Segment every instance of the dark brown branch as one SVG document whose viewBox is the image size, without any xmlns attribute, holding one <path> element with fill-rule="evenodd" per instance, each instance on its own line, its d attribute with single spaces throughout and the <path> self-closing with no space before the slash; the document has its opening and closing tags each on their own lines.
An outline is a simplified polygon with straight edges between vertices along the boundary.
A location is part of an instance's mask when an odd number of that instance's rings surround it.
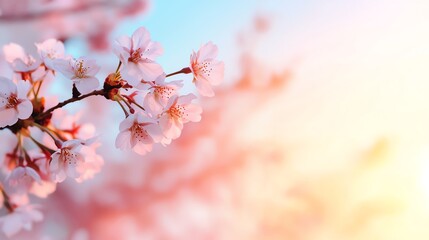
<svg viewBox="0 0 429 240">
<path fill-rule="evenodd" d="M 87 94 L 81 95 L 78 97 L 74 97 L 62 102 L 58 103 L 56 106 L 52 107 L 39 115 L 35 117 L 35 120 L 39 120 L 44 118 L 48 116 L 55 110 L 63 107 L 70 103 L 78 101 L 91 96 L 102 95 L 106 94 L 104 89 L 99 89 L 101 90 L 96 90 Z"/>
</svg>

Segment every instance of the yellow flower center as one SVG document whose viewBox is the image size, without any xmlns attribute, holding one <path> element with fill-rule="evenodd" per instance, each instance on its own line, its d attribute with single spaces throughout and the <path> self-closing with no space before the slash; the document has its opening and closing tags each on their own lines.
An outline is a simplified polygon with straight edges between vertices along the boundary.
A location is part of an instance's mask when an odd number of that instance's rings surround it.
<svg viewBox="0 0 429 240">
<path fill-rule="evenodd" d="M 83 60 L 79 60 L 81 61 L 77 62 L 75 70 L 75 74 L 77 78 L 85 78 L 86 76 L 87 70 L 88 72 L 89 67 L 84 67 L 83 63 L 85 62 Z"/>
</svg>

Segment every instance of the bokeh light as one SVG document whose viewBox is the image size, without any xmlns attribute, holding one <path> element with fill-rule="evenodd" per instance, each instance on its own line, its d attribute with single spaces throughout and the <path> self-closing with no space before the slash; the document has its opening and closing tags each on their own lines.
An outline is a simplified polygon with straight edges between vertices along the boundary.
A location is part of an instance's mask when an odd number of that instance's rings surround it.
<svg viewBox="0 0 429 240">
<path fill-rule="evenodd" d="M 96 97 L 65 108 L 70 112 L 81 115 L 81 120 L 95 124 L 102 143 L 100 150 L 105 159 L 103 169 L 92 179 L 83 183 L 68 181 L 58 186 L 57 191 L 46 199 L 36 200 L 46 217 L 29 232 L 23 231 L 11 239 L 71 239 L 76 240 L 155 239 L 223 239 L 357 240 L 378 239 L 383 240 L 428 239 L 429 197 L 429 75 L 427 66 L 429 62 L 429 2 L 416 0 L 308 1 L 288 0 L 186 1 L 134 1 L 130 0 L 98 1 L 87 7 L 84 1 L 78 1 L 80 8 L 68 10 L 74 1 L 19 1 L 21 5 L 0 0 L 0 44 L 16 42 L 35 52 L 34 43 L 51 36 L 64 40 L 67 51 L 75 56 L 88 55 L 96 58 L 101 65 L 100 79 L 117 66 L 117 60 L 111 51 L 111 44 L 117 36 L 131 33 L 141 25 L 149 29 L 153 38 L 163 44 L 165 53 L 159 60 L 169 74 L 187 65 L 190 53 L 209 40 L 219 45 L 219 58 L 225 62 L 225 80 L 215 91 L 216 97 L 198 99 L 204 110 L 201 122 L 188 124 L 179 139 L 167 147 L 157 146 L 144 157 L 113 148 L 119 124 L 123 117 L 121 110 Z M 65 79 L 58 79 L 49 91 L 63 101 L 70 95 L 69 86 Z M 181 76 L 188 92 L 193 92 L 191 76 Z M 4 75 L 11 75 L 3 56 L 0 65 Z"/>
</svg>

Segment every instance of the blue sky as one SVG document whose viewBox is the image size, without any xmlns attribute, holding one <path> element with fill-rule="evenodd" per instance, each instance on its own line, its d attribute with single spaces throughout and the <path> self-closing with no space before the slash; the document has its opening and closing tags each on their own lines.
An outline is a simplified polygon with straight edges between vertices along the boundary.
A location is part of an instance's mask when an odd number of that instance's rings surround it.
<svg viewBox="0 0 429 240">
<path fill-rule="evenodd" d="M 219 57 L 225 60 L 228 66 L 232 65 L 237 56 L 236 47 L 237 49 L 236 40 L 238 32 L 248 28 L 256 14 L 276 12 L 281 13 L 283 8 L 286 9 L 286 1 L 269 1 L 247 0 L 229 1 L 225 0 L 215 1 L 197 1 L 193 0 L 175 1 L 160 0 L 152 2 L 150 9 L 145 15 L 128 19 L 121 23 L 111 35 L 116 36 L 124 34 L 131 34 L 138 26 L 145 26 L 151 33 L 154 40 L 159 41 L 164 45 L 165 54 L 158 60 L 164 67 L 166 72 L 171 72 L 179 69 L 188 63 L 190 53 L 193 49 L 197 50 L 200 45 L 208 41 L 212 41 L 219 46 Z"/>
</svg>

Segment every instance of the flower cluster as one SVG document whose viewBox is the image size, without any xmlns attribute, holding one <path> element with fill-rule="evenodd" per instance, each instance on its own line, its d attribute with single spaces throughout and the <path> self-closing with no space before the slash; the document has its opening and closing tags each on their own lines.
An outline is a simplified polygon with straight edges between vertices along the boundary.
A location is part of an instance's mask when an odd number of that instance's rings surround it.
<svg viewBox="0 0 429 240">
<path fill-rule="evenodd" d="M 119 61 L 117 70 L 108 74 L 101 88 L 97 75 L 101 68 L 95 60 L 85 57 L 74 58 L 66 54 L 63 43 L 53 38 L 36 44 L 38 56 L 28 55 L 22 47 L 13 43 L 4 46 L 3 51 L 6 59 L 14 73 L 11 79 L 0 76 L 0 125 L 3 141 L 8 143 L 4 148 L 2 170 L 7 176 L 4 184 L 0 186 L 1 193 L 0 197 L 1 207 L 7 210 L 7 214 L 0 217 L 0 228 L 6 236 L 11 236 L 23 228 L 29 230 L 33 223 L 42 219 L 42 215 L 37 206 L 29 203 L 29 195 L 45 198 L 56 189 L 56 184 L 70 178 L 80 182 L 93 177 L 100 169 L 103 164 L 103 158 L 96 152 L 99 145 L 94 126 L 80 122 L 79 117 L 75 115 L 68 115 L 62 107 L 89 97 L 98 95 L 117 103 L 124 112 L 125 118 L 119 125 L 119 131 L 115 143 L 116 147 L 123 150 L 131 150 L 138 154 L 144 155 L 152 150 L 153 145 L 159 143 L 165 146 L 180 136 L 185 122 L 200 122 L 202 109 L 194 100 L 198 97 L 192 93 L 181 95 L 180 90 L 183 86 L 183 80 L 167 81 L 166 79 L 179 74 L 193 74 L 193 82 L 200 95 L 210 97 L 214 95 L 212 87 L 221 83 L 223 78 L 224 64 L 217 60 L 217 47 L 209 42 L 191 54 L 189 66 L 170 74 L 165 74 L 163 68 L 156 60 L 163 52 L 162 45 L 152 41 L 149 33 L 143 26 L 135 31 L 131 37 L 125 36 L 118 38 L 114 43 L 113 50 Z M 62 102 L 56 103 L 47 96 L 43 87 L 56 80 L 59 74 L 70 80 L 72 88 L 72 97 Z"/>
</svg>

